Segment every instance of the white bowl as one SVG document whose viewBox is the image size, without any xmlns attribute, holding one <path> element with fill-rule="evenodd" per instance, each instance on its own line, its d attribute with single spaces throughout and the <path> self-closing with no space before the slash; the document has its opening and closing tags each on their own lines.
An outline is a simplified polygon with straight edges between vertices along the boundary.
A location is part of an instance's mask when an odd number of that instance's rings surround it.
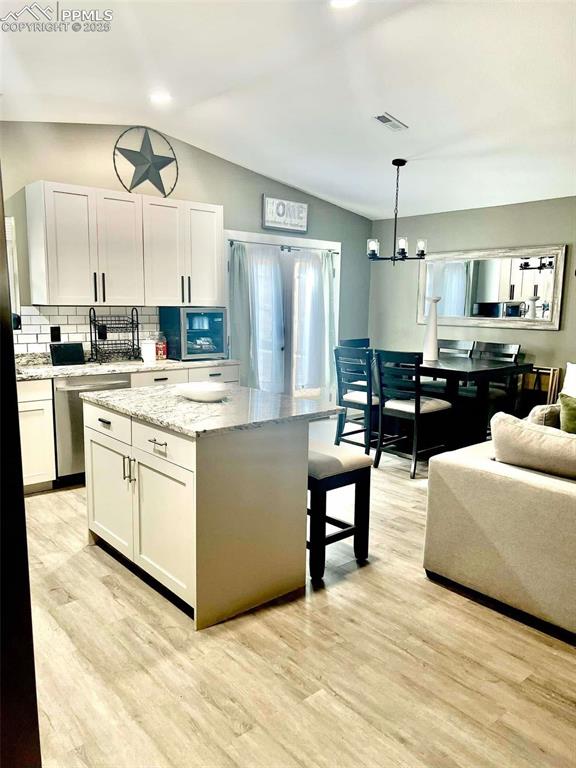
<svg viewBox="0 0 576 768">
<path fill-rule="evenodd" d="M 179 394 L 188 399 L 198 402 L 219 402 L 223 400 L 229 392 L 229 388 L 225 383 L 209 382 L 194 382 L 177 385 L 177 390 Z"/>
</svg>

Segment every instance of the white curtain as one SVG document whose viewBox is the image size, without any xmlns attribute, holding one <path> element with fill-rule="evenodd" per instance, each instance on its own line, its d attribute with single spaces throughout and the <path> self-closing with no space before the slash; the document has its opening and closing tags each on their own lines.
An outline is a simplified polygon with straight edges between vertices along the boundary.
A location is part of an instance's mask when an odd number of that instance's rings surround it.
<svg viewBox="0 0 576 768">
<path fill-rule="evenodd" d="M 427 281 L 426 296 L 440 296 L 441 300 L 438 304 L 438 315 L 442 317 L 461 317 L 466 316 L 466 304 L 468 280 L 468 268 L 466 262 L 430 262 L 427 267 Z"/>
<path fill-rule="evenodd" d="M 284 318 L 281 268 L 279 258 L 279 249 L 271 246 L 256 244 L 251 244 L 247 247 L 250 283 L 250 309 L 253 355 L 255 361 L 257 388 L 267 391 L 280 393 L 284 391 Z"/>
<path fill-rule="evenodd" d="M 303 249 L 288 251 L 269 245 L 233 243 L 230 270 L 231 314 L 231 355 L 241 361 L 240 380 L 243 385 L 267 391 L 314 396 L 334 394 L 335 374 L 333 352 L 336 342 L 335 256 L 332 252 Z M 291 338 L 292 359 L 286 359 L 285 342 Z M 285 334 L 285 322 L 290 333 Z"/>
<path fill-rule="evenodd" d="M 327 394 L 331 393 L 335 386 L 335 370 L 333 352 L 336 342 L 335 311 L 335 276 L 334 253 L 327 251 L 312 251 L 302 250 L 295 253 L 293 307 L 293 389 L 297 392 L 301 390 L 320 390 Z"/>
<path fill-rule="evenodd" d="M 282 292 L 282 282 L 278 248 L 256 244 L 244 244 L 235 242 L 232 247 L 230 277 L 231 309 L 231 355 L 241 361 L 240 380 L 243 385 L 271 392 L 282 392 L 284 388 L 284 318 Z"/>
</svg>

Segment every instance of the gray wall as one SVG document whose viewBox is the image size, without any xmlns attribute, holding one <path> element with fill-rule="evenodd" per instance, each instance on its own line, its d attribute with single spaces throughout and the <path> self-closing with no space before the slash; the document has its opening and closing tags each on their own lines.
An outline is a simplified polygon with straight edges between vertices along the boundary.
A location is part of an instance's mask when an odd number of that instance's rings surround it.
<svg viewBox="0 0 576 768">
<path fill-rule="evenodd" d="M 568 244 L 567 262 L 565 267 L 561 327 L 560 331 L 511 330 L 439 325 L 439 332 L 443 338 L 453 338 L 520 343 L 530 361 L 564 368 L 567 360 L 576 361 L 576 257 L 576 197 L 571 197 L 512 205 L 403 218 L 399 222 L 399 234 L 408 236 L 411 250 L 418 236 L 427 238 L 429 252 L 437 251 L 529 245 Z M 425 327 L 416 323 L 417 309 L 418 261 L 394 265 L 388 262 L 371 264 L 369 333 L 374 346 L 402 350 L 421 350 Z M 386 255 L 392 248 L 393 221 L 383 220 L 373 222 L 373 236 L 379 238 L 381 254 Z"/>
<path fill-rule="evenodd" d="M 342 336 L 365 336 L 368 324 L 369 267 L 366 257 L 366 239 L 370 236 L 371 222 L 367 219 L 241 167 L 180 141 L 172 140 L 179 163 L 179 179 L 173 197 L 224 205 L 225 228 L 261 232 L 261 193 L 309 203 L 309 238 L 342 241 L 340 316 L 340 331 Z M 22 222 L 25 204 L 22 188 L 28 183 L 39 179 L 115 189 L 121 188 L 113 169 L 112 149 L 123 127 L 104 125 L 4 122 L 0 126 L 0 150 L 7 215 L 14 215 Z M 29 304 L 27 265 L 21 257 L 25 249 L 25 232 L 20 226 L 16 232 L 21 268 L 22 304 Z"/>
</svg>

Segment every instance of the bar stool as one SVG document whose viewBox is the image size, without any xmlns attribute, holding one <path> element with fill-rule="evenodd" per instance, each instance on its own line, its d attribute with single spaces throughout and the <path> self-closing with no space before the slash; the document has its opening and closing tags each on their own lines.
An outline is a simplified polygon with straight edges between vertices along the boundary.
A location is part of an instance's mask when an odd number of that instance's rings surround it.
<svg viewBox="0 0 576 768">
<path fill-rule="evenodd" d="M 336 542 L 349 537 L 354 537 L 354 551 L 357 562 L 367 561 L 369 546 L 370 483 L 372 461 L 370 457 L 348 448 L 319 443 L 311 442 L 308 455 L 308 488 L 310 492 L 310 508 L 308 512 L 310 519 L 310 538 L 308 542 L 310 578 L 314 582 L 322 580 L 325 568 L 326 545 Z M 354 523 L 350 524 L 326 514 L 327 491 L 354 484 L 355 488 Z M 326 534 L 327 523 L 339 529 L 336 533 Z"/>
</svg>

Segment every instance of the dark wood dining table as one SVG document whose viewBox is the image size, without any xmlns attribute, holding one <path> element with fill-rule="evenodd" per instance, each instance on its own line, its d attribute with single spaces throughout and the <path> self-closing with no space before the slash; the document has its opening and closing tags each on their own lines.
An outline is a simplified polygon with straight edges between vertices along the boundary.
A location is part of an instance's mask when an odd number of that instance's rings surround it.
<svg viewBox="0 0 576 768">
<path fill-rule="evenodd" d="M 480 359 L 449 356 L 439 358 L 436 362 L 424 361 L 420 368 L 421 375 L 446 380 L 446 391 L 444 397 L 454 404 L 457 400 L 459 385 L 474 383 L 476 387 L 475 406 L 476 417 L 472 426 L 470 437 L 473 442 L 481 442 L 486 439 L 489 417 L 489 406 L 488 408 L 490 382 L 501 381 L 511 376 L 516 376 L 532 371 L 533 363 L 518 363 L 489 359 Z"/>
</svg>

